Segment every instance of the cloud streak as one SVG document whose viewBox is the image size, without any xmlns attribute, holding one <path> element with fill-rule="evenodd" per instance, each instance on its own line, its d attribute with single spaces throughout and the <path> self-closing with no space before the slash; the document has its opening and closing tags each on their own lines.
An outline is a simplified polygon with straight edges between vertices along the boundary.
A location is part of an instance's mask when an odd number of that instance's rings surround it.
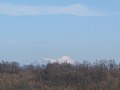
<svg viewBox="0 0 120 90">
<path fill-rule="evenodd" d="M 82 16 L 103 16 L 103 13 L 99 12 L 100 11 L 93 10 L 88 7 L 81 4 L 76 4 L 65 6 L 30 6 L 20 5 L 8 4 L 4 3 L 0 3 L 0 14 L 4 15 L 17 16 L 33 15 L 67 15 Z"/>
</svg>

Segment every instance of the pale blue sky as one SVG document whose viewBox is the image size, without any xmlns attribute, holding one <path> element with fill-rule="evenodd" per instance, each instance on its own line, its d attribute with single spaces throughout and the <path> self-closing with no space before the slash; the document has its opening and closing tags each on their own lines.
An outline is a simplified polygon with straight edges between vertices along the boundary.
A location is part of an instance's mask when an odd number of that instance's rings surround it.
<svg viewBox="0 0 120 90">
<path fill-rule="evenodd" d="M 97 59 L 115 59 L 116 61 L 120 61 L 120 15 L 120 8 L 119 3 L 120 5 L 120 0 L 64 0 L 59 0 L 61 1 L 55 0 L 18 0 L 20 1 L 14 0 L 1 0 L 0 3 L 0 60 L 7 60 L 11 61 L 15 60 L 23 64 L 30 63 L 40 58 L 41 57 L 45 57 L 56 58 L 65 55 L 71 56 L 77 60 L 81 60 L 85 59 L 90 61 L 91 60 L 93 61 Z M 26 7 L 28 8 L 23 8 Z M 77 10 L 80 9 L 82 10 Z"/>
</svg>

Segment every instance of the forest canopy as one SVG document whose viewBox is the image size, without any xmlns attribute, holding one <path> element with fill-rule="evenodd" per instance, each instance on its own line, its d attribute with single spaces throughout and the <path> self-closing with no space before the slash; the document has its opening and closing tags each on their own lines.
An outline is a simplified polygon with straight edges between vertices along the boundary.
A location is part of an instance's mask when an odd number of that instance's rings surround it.
<svg viewBox="0 0 120 90">
<path fill-rule="evenodd" d="M 2 61 L 0 64 L 0 89 L 3 90 L 119 90 L 120 86 L 120 65 L 115 63 L 115 61 L 113 60 L 101 60 L 93 63 L 90 63 L 86 61 L 83 61 L 83 63 L 77 63 L 74 65 L 67 63 L 61 63 L 63 64 L 55 63 L 49 63 L 46 65 L 39 65 L 35 66 L 31 65 L 24 66 L 20 66 L 19 63 L 15 62 L 8 62 Z"/>
</svg>

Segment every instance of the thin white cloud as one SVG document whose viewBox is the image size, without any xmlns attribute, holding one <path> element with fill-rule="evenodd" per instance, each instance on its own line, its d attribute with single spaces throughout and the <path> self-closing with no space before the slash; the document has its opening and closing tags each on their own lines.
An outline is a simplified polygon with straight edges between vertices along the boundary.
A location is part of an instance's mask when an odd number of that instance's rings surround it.
<svg viewBox="0 0 120 90">
<path fill-rule="evenodd" d="M 101 16 L 104 14 L 98 11 L 93 10 L 88 7 L 85 6 L 81 4 L 77 4 L 65 6 L 30 6 L 20 5 L 8 4 L 4 3 L 0 3 L 0 14 L 6 15 L 17 16 L 33 15 L 55 15 L 59 14 L 57 15 L 62 14 L 60 15 L 64 14 L 67 15 L 82 16 Z"/>
</svg>

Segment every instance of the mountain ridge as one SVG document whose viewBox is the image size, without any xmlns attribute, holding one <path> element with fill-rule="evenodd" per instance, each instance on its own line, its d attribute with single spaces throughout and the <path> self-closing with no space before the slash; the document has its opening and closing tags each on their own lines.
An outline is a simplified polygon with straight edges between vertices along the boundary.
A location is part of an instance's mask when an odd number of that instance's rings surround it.
<svg viewBox="0 0 120 90">
<path fill-rule="evenodd" d="M 75 64 L 75 60 L 72 58 L 68 56 L 63 56 L 61 57 L 56 59 L 48 58 L 40 58 L 40 59 L 35 61 L 32 63 L 30 64 L 32 65 L 36 65 L 34 66 L 39 65 L 47 65 L 49 63 L 56 63 L 63 64 L 64 63 Z"/>
</svg>

